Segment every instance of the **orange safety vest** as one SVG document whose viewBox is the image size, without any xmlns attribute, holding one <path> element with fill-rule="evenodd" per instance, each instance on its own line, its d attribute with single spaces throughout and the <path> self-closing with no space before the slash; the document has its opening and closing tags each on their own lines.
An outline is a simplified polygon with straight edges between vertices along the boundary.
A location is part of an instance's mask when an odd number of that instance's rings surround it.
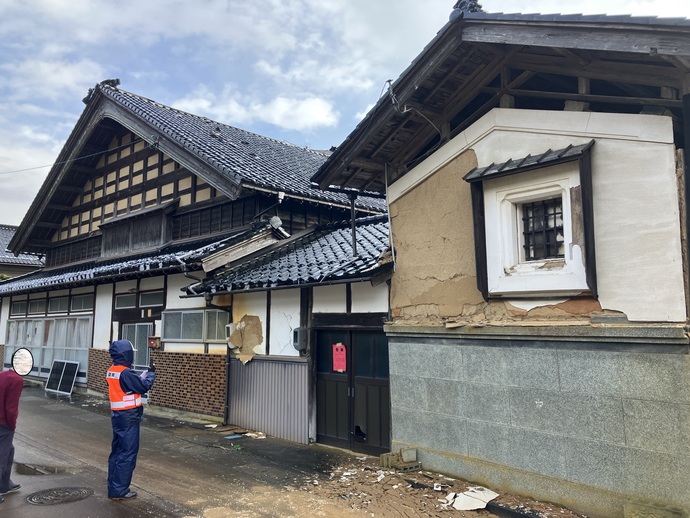
<svg viewBox="0 0 690 518">
<path fill-rule="evenodd" d="M 109 390 L 110 405 L 111 409 L 116 411 L 132 409 L 142 405 L 141 395 L 136 393 L 128 394 L 123 391 L 120 384 L 120 375 L 127 367 L 120 365 L 113 365 L 108 370 L 106 376 L 106 380 L 108 384 Z"/>
</svg>

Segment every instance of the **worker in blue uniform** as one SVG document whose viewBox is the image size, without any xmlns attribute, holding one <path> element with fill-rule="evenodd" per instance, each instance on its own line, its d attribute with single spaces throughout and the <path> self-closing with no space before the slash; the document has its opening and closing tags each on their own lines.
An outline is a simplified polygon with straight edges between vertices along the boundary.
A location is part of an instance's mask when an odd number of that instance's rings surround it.
<svg viewBox="0 0 690 518">
<path fill-rule="evenodd" d="M 109 390 L 113 434 L 112 447 L 108 463 L 108 498 L 115 500 L 132 499 L 138 494 L 130 489 L 130 485 L 137 458 L 139 447 L 140 425 L 143 416 L 142 395 L 150 390 L 155 380 L 155 365 L 151 364 L 148 369 L 141 375 L 132 370 L 135 349 L 129 340 L 117 340 L 112 342 L 109 351 L 113 364 L 107 371 L 106 378 Z"/>
</svg>

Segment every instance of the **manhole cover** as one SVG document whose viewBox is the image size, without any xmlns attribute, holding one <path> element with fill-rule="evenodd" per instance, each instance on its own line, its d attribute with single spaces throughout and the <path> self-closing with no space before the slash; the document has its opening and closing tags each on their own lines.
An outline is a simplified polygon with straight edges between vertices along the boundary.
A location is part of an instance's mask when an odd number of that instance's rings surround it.
<svg viewBox="0 0 690 518">
<path fill-rule="evenodd" d="M 93 494 L 93 490 L 89 488 L 81 488 L 74 487 L 70 488 L 56 488 L 44 490 L 29 495 L 26 499 L 29 504 L 38 505 L 53 505 L 78 501 L 87 498 Z"/>
</svg>

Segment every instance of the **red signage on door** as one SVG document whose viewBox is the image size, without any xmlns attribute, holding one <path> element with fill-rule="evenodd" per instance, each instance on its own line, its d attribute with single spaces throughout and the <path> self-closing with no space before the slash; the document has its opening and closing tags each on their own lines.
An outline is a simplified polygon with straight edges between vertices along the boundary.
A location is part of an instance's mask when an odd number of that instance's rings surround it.
<svg viewBox="0 0 690 518">
<path fill-rule="evenodd" d="M 346 348 L 344 344 L 340 343 L 332 344 L 333 350 L 333 371 L 340 372 L 345 372 L 347 368 L 346 359 Z"/>
</svg>

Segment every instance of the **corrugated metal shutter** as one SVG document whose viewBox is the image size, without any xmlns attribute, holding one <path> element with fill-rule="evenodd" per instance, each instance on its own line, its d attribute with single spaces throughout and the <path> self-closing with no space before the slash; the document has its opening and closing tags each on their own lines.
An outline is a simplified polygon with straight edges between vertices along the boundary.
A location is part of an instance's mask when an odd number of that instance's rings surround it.
<svg viewBox="0 0 690 518">
<path fill-rule="evenodd" d="M 307 362 L 271 360 L 263 360 L 256 357 L 245 365 L 235 360 L 231 361 L 230 372 L 229 423 L 256 431 L 260 431 L 272 436 L 304 444 L 308 444 L 308 378 L 309 366 Z"/>
</svg>

